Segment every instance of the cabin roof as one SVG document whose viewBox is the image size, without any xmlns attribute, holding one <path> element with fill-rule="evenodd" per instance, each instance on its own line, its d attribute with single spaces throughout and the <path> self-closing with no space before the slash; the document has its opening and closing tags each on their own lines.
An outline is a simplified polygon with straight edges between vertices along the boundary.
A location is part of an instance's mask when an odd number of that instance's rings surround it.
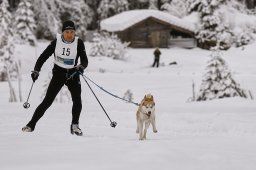
<svg viewBox="0 0 256 170">
<path fill-rule="evenodd" d="M 146 19 L 152 17 L 165 22 L 171 25 L 174 25 L 183 29 L 193 32 L 195 32 L 195 26 L 194 24 L 184 20 L 176 17 L 165 12 L 160 11 L 156 10 L 132 10 L 130 11 L 126 11 L 106 19 L 102 20 L 100 24 L 101 30 L 105 30 L 109 32 L 117 32 L 122 31 Z"/>
</svg>

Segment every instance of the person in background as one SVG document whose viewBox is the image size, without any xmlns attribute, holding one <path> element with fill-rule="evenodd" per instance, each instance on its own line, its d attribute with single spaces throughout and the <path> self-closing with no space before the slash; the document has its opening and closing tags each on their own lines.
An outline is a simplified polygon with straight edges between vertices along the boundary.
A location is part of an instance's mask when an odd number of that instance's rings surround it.
<svg viewBox="0 0 256 170">
<path fill-rule="evenodd" d="M 78 72 L 83 73 L 88 64 L 88 59 L 86 54 L 85 47 L 83 42 L 80 38 L 75 35 L 76 28 L 74 22 L 70 21 L 64 21 L 62 29 L 62 34 L 57 34 L 57 38 L 51 42 L 47 48 L 43 52 L 39 57 L 36 63 L 31 75 L 33 82 L 37 80 L 42 66 L 48 58 L 54 54 L 54 66 L 52 70 L 53 76 L 50 82 L 47 90 L 46 95 L 42 102 L 36 109 L 31 119 L 26 126 L 25 125 L 22 129 L 23 132 L 33 132 L 38 121 L 44 114 L 46 110 L 50 107 L 54 100 L 57 95 L 63 86 L 66 85 L 71 94 L 72 99 L 73 103 L 72 110 L 72 119 L 70 128 L 71 134 L 75 134 L 79 136 L 83 135 L 82 131 L 79 127 L 79 122 L 80 114 L 82 109 L 81 92 L 81 85 L 79 76 Z M 78 59 L 80 59 L 80 64 L 78 64 Z M 78 74 L 72 74 L 76 72 Z"/>
<path fill-rule="evenodd" d="M 154 66 L 159 67 L 159 65 L 160 57 L 161 53 L 158 47 L 157 47 L 154 52 L 154 62 L 152 66 L 152 67 L 156 67 Z"/>
</svg>

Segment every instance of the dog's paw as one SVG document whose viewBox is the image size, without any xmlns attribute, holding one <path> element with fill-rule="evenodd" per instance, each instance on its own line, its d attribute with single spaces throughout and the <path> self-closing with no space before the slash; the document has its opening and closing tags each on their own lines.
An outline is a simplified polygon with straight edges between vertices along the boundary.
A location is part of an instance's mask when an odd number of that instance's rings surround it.
<svg viewBox="0 0 256 170">
<path fill-rule="evenodd" d="M 155 133 L 159 132 L 157 130 L 153 130 L 154 134 Z"/>
</svg>

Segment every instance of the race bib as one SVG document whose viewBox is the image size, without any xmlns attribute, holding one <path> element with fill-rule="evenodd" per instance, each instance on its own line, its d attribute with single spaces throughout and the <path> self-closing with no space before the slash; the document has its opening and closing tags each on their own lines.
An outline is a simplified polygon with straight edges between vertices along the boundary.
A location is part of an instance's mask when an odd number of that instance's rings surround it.
<svg viewBox="0 0 256 170">
<path fill-rule="evenodd" d="M 75 37 L 75 40 L 71 43 L 65 43 L 62 39 L 61 35 L 59 34 L 57 34 L 57 39 L 55 51 L 54 63 L 59 66 L 63 68 L 69 69 L 74 67 L 75 63 L 75 60 L 77 55 L 77 51 L 78 37 Z"/>
</svg>

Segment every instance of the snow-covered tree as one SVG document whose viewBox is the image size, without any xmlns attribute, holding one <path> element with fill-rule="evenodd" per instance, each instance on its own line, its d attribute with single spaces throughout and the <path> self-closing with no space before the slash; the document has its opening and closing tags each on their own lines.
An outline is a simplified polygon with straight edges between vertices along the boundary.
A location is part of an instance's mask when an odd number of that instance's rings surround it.
<svg viewBox="0 0 256 170">
<path fill-rule="evenodd" d="M 83 1 L 85 0 L 75 0 L 77 1 L 69 0 L 33 0 L 33 4 L 32 4 L 35 14 L 36 23 L 37 27 L 36 32 L 37 38 L 41 38 L 52 39 L 55 37 L 57 32 L 61 31 L 62 23 L 67 20 L 73 20 L 75 23 L 77 27 L 77 34 L 83 39 L 85 39 L 86 30 L 88 25 L 92 22 L 93 18 L 93 12 L 91 8 Z"/>
<path fill-rule="evenodd" d="M 93 34 L 93 38 L 92 42 L 93 40 L 92 46 L 90 50 L 90 56 L 96 57 L 100 56 L 104 56 L 105 55 L 104 52 L 102 38 L 100 34 L 99 33 L 95 33 Z"/>
<path fill-rule="evenodd" d="M 251 9 L 255 8 L 256 4 L 256 1 L 254 0 L 237 0 L 240 1 L 247 6 L 247 8 Z"/>
<path fill-rule="evenodd" d="M 132 102 L 133 100 L 133 94 L 129 88 L 124 94 L 123 99 L 125 99 L 127 101 Z"/>
<path fill-rule="evenodd" d="M 115 15 L 114 14 L 110 14 L 110 10 L 114 11 L 113 10 L 114 7 L 111 5 L 110 6 L 110 1 L 112 0 L 102 0 L 100 3 L 100 4 L 97 10 L 99 17 L 100 20 L 102 20 L 111 16 L 111 15 Z"/>
<path fill-rule="evenodd" d="M 128 45 L 130 44 L 126 42 L 122 43 L 120 39 L 114 34 L 102 33 L 101 35 L 99 34 L 94 34 L 94 41 L 93 45 L 91 49 L 90 55 L 95 56 L 104 56 L 109 57 L 115 59 L 121 59 L 121 60 L 125 59 Z"/>
<path fill-rule="evenodd" d="M 93 18 L 93 12 L 91 8 L 82 0 L 73 1 L 69 0 L 56 0 L 56 4 L 60 20 L 63 22 L 67 20 L 73 20 L 76 25 L 77 29 L 76 33 L 78 34 L 80 38 L 85 39 L 85 36 L 88 25 L 92 22 Z"/>
<path fill-rule="evenodd" d="M 103 44 L 105 44 L 106 56 L 114 59 L 118 59 L 122 60 L 125 59 L 125 55 L 127 51 L 127 48 L 130 43 L 124 42 L 123 44 L 116 34 L 111 34 L 105 33 L 107 34 L 104 34 L 103 40 L 105 43 Z"/>
<path fill-rule="evenodd" d="M 9 6 L 10 4 L 11 11 L 15 11 L 13 10 L 16 9 L 21 0 L 8 0 L 9 2 Z"/>
<path fill-rule="evenodd" d="M 36 37 L 39 38 L 53 39 L 61 26 L 61 22 L 59 18 L 58 10 L 56 4 L 56 0 L 33 0 L 33 2 L 32 4 L 35 17 L 36 25 L 37 25 L 36 30 Z"/>
<path fill-rule="evenodd" d="M 131 10 L 138 9 L 148 9 L 149 7 L 149 0 L 135 0 L 137 1 L 133 0 L 128 0 L 129 4 Z"/>
<path fill-rule="evenodd" d="M 199 93 L 198 94 L 196 98 L 196 101 L 202 101 L 216 99 L 222 98 L 239 96 L 242 97 L 247 98 L 247 96 L 244 90 L 240 88 L 240 85 L 233 79 L 230 71 L 227 64 L 221 56 L 221 55 L 220 51 L 216 50 L 211 54 L 211 58 L 210 61 L 208 61 L 206 69 L 206 73 L 204 74 Z"/>
<path fill-rule="evenodd" d="M 240 1 L 242 0 L 230 0 L 231 4 L 231 6 L 238 10 L 239 11 L 243 13 L 248 13 L 250 11 L 246 6 L 246 4 L 242 1 L 244 0 Z"/>
<path fill-rule="evenodd" d="M 161 10 L 165 11 L 171 14 L 172 15 L 176 16 L 180 18 L 181 18 L 187 15 L 187 0 L 163 0 L 163 5 L 161 6 Z"/>
<path fill-rule="evenodd" d="M 157 10 L 158 8 L 158 6 L 157 1 L 159 0 L 149 0 L 149 9 L 152 9 Z"/>
<path fill-rule="evenodd" d="M 35 44 L 36 39 L 34 35 L 34 32 L 36 28 L 34 17 L 34 14 L 32 10 L 32 6 L 30 0 L 22 0 L 19 4 L 15 15 L 16 35 L 20 43 L 29 42 L 30 44 L 30 45 L 34 46 Z"/>
<path fill-rule="evenodd" d="M 233 34 L 234 43 L 237 47 L 249 44 L 255 40 L 256 26 L 256 16 L 249 11 L 246 7 L 246 6 L 236 1 L 233 0 L 229 3 L 231 3 L 229 6 L 230 9 L 229 10 L 233 12 L 233 14 L 237 15 L 239 18 L 243 18 L 244 22 L 243 20 L 241 23 L 233 24 L 233 22 L 235 23 L 236 20 L 232 20 L 230 26 L 232 30 Z M 231 17 L 233 16 L 235 15 L 231 15 Z"/>
<path fill-rule="evenodd" d="M 255 40 L 253 31 L 251 29 L 247 29 L 245 28 L 237 34 L 235 36 L 235 46 L 238 47 L 246 45 L 250 43 Z M 255 25 L 256 27 L 256 24 Z"/>
<path fill-rule="evenodd" d="M 232 45 L 239 46 L 248 44 L 255 40 L 253 35 L 256 31 L 256 17 L 252 15 L 248 15 L 248 11 L 244 5 L 239 2 L 235 0 L 216 0 L 212 1 L 208 0 L 189 0 L 188 2 L 189 12 L 195 12 L 199 13 L 200 18 L 199 29 L 195 37 L 199 40 L 199 45 L 203 48 L 209 49 L 214 46 L 219 42 L 221 49 L 228 49 Z M 238 20 L 233 18 L 239 18 Z"/>
<path fill-rule="evenodd" d="M 1 35 L 0 44 L 0 77 L 2 81 L 7 79 L 8 83 L 10 92 L 10 97 L 9 101 L 12 102 L 16 102 L 17 100 L 16 94 L 11 81 L 19 75 L 17 73 L 19 68 L 17 62 L 14 57 L 13 33 L 13 29 L 11 13 L 8 11 L 9 5 L 8 1 L 7 0 L 3 0 L 1 4 L 0 5 L 0 37 Z"/>
<path fill-rule="evenodd" d="M 127 11 L 129 8 L 129 4 L 127 0 L 112 0 L 111 5 L 112 3 L 115 8 L 116 8 L 115 12 L 116 10 L 116 14 L 119 13 L 124 12 L 122 11 Z"/>
<path fill-rule="evenodd" d="M 216 46 L 217 42 L 220 42 L 220 48 L 225 49 L 229 48 L 231 46 L 232 42 L 232 35 L 228 25 L 224 21 L 225 19 L 223 13 L 220 9 L 222 5 L 227 3 L 230 0 L 189 0 L 188 2 L 189 6 L 188 10 L 189 12 L 196 11 L 200 13 L 201 17 L 201 21 L 199 30 L 195 37 L 199 40 L 199 45 L 204 48 L 209 49 L 212 47 Z"/>
<path fill-rule="evenodd" d="M 93 12 L 91 8 L 82 0 L 78 1 L 74 1 L 72 0 L 73 7 L 75 7 L 72 14 L 71 20 L 73 20 L 76 24 L 78 26 L 77 33 L 84 41 L 85 39 L 86 31 L 89 24 L 92 22 L 93 18 Z"/>
<path fill-rule="evenodd" d="M 99 20 L 102 20 L 109 17 L 122 12 L 128 10 L 129 4 L 127 0 L 102 0 L 99 5 L 98 9 L 97 10 L 99 16 Z"/>
</svg>

